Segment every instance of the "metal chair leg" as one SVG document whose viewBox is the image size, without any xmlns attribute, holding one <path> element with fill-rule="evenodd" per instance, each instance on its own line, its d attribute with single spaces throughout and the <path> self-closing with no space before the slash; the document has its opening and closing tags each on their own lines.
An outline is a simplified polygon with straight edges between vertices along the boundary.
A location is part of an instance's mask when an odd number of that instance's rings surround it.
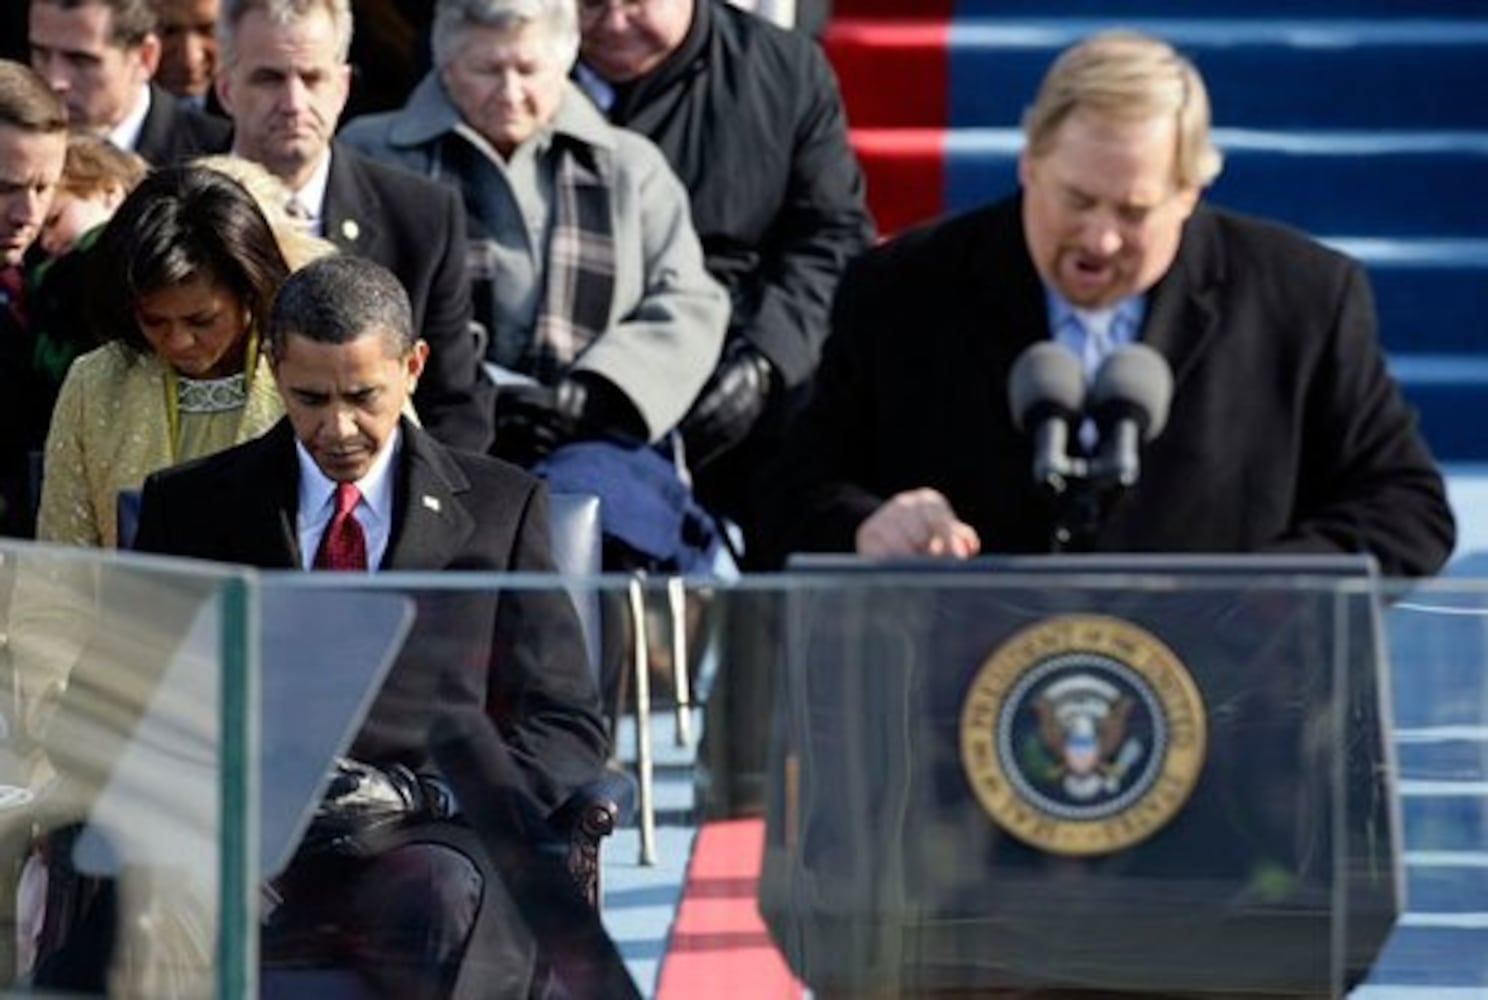
<svg viewBox="0 0 1488 1000">
<path fill-rule="evenodd" d="M 643 577 L 638 574 L 631 577 L 628 588 L 631 615 L 634 625 L 634 646 L 636 714 L 636 737 L 639 796 L 640 850 L 639 863 L 648 866 L 657 864 L 653 775 L 654 765 L 651 746 L 649 680 L 649 664 L 644 596 L 642 585 Z"/>
<path fill-rule="evenodd" d="M 691 708 L 686 611 L 686 592 L 683 578 L 674 576 L 668 579 L 667 592 L 671 624 L 673 677 L 676 714 L 675 744 L 680 747 L 692 746 Z"/>
</svg>

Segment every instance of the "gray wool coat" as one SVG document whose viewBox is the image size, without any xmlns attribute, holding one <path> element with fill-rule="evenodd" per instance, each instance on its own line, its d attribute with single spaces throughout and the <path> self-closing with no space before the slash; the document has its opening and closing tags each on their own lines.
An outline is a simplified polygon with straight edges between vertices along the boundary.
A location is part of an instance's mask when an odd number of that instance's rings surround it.
<svg viewBox="0 0 1488 1000">
<path fill-rule="evenodd" d="M 626 394 L 643 418 L 654 441 L 680 422 L 717 362 L 729 320 L 727 293 L 707 274 L 700 244 L 692 224 L 687 193 L 651 141 L 607 123 L 581 92 L 570 84 L 548 128 L 527 139 L 505 160 L 460 116 L 434 71 L 429 73 L 401 110 L 358 118 L 346 126 L 339 138 L 373 157 L 452 184 L 463 193 L 470 223 L 471 265 L 477 316 L 488 327 L 487 359 L 500 368 L 513 369 L 532 338 L 541 302 L 548 239 L 554 216 L 553 188 L 557 159 L 552 150 L 552 134 L 560 132 L 585 142 L 610 161 L 612 173 L 611 210 L 615 252 L 615 282 L 609 327 L 575 362 L 574 367 L 604 376 Z"/>
</svg>

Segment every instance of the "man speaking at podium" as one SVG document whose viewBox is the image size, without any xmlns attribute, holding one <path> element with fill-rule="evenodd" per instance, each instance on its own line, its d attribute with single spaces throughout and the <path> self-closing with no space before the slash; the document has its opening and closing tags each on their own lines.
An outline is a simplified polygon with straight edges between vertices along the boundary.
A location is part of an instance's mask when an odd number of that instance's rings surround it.
<svg viewBox="0 0 1488 1000">
<path fill-rule="evenodd" d="M 1049 551 L 1370 553 L 1386 575 L 1424 575 L 1439 569 L 1453 547 L 1455 527 L 1433 459 L 1384 363 L 1363 267 L 1291 229 L 1200 204 L 1200 193 L 1220 172 L 1221 157 L 1211 144 L 1209 98 L 1195 67 L 1162 41 L 1131 32 L 1106 32 L 1072 46 L 1055 61 L 1025 117 L 1019 192 L 999 202 L 910 231 L 858 259 L 839 286 L 814 398 L 796 427 L 774 486 L 773 544 L 780 551 L 852 551 L 872 556 L 1005 554 Z M 1158 371 L 1136 373 L 1135 406 L 1092 407 L 1116 358 L 1154 363 Z"/>
</svg>

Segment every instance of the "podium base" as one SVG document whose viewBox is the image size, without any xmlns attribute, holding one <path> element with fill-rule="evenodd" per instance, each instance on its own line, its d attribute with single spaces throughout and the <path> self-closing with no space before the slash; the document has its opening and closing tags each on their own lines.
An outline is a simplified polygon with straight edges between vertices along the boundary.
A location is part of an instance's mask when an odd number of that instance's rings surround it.
<svg viewBox="0 0 1488 1000">
<path fill-rule="evenodd" d="M 1110 886 L 1085 885 L 1055 888 L 1046 882 L 1008 878 L 999 888 L 1000 899 L 972 908 L 943 901 L 932 910 L 837 915 L 805 905 L 786 906 L 774 879 L 781 856 L 767 849 L 760 910 L 794 973 L 819 996 L 890 997 L 1028 997 L 1085 1000 L 1107 996 L 1157 998 L 1339 997 L 1362 980 L 1394 923 L 1394 909 L 1350 909 L 1348 928 L 1335 928 L 1325 894 L 1298 895 L 1277 906 L 1248 901 L 1217 902 L 1220 887 L 1195 882 L 1148 885 L 1143 900 L 1116 899 Z M 1341 952 L 1334 945 L 1337 930 L 1347 930 Z"/>
</svg>

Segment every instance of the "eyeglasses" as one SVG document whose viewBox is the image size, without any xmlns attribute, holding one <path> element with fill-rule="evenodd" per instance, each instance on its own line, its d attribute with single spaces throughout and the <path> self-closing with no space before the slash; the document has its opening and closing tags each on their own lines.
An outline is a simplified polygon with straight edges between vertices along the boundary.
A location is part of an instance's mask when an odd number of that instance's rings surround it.
<svg viewBox="0 0 1488 1000">
<path fill-rule="evenodd" d="M 633 17 L 640 13 L 648 4 L 651 0 L 578 0 L 578 12 L 581 19 L 587 21 L 598 21 L 612 9 L 618 9 L 628 17 Z"/>
</svg>

